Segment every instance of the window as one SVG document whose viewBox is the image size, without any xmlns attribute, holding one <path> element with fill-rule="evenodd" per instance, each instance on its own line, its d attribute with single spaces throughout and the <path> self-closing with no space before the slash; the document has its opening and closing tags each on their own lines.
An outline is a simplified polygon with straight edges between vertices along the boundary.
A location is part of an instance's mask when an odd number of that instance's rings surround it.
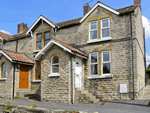
<svg viewBox="0 0 150 113">
<path fill-rule="evenodd" d="M 38 34 L 37 33 L 36 43 L 36 47 L 37 51 L 39 49 L 41 49 L 42 45 L 41 40 L 42 42 L 42 33 Z"/>
<path fill-rule="evenodd" d="M 50 38 L 50 32 L 45 32 L 44 35 L 44 45 L 45 45 L 49 42 Z"/>
<path fill-rule="evenodd" d="M 0 43 L 0 49 L 2 49 L 2 43 Z"/>
<path fill-rule="evenodd" d="M 59 57 L 55 55 L 55 56 L 52 57 L 51 62 L 51 73 L 54 74 L 58 74 L 59 72 Z"/>
<path fill-rule="evenodd" d="M 102 51 L 102 74 L 104 75 L 105 74 L 106 75 L 111 73 L 111 51 Z"/>
<path fill-rule="evenodd" d="M 98 29 L 97 25 L 98 27 L 98 22 L 97 21 L 94 21 L 90 22 L 90 40 L 97 39 L 98 39 Z"/>
<path fill-rule="evenodd" d="M 91 53 L 90 56 L 90 72 L 92 76 L 94 75 L 98 75 L 98 53 Z"/>
<path fill-rule="evenodd" d="M 41 78 L 41 61 L 39 59 L 37 62 L 36 60 L 35 67 L 35 80 L 40 80 Z"/>
<path fill-rule="evenodd" d="M 6 78 L 6 63 L 2 63 L 2 74 L 1 78 Z"/>
<path fill-rule="evenodd" d="M 102 19 L 101 22 L 101 37 L 103 38 L 110 37 L 110 19 L 108 18 L 104 19 Z"/>
</svg>

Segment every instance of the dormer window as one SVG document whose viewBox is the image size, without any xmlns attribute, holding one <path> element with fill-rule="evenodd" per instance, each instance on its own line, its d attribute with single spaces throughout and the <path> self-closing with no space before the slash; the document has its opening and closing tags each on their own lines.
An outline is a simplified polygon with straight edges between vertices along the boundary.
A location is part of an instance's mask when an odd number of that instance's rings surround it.
<svg viewBox="0 0 150 113">
<path fill-rule="evenodd" d="M 101 37 L 103 38 L 110 37 L 110 19 L 108 18 L 104 19 L 102 19 L 101 22 Z"/>
<path fill-rule="evenodd" d="M 49 32 L 45 32 L 44 35 L 44 45 L 46 45 L 50 40 L 50 32 L 48 31 Z"/>
<path fill-rule="evenodd" d="M 42 33 L 38 34 L 37 33 L 36 44 L 36 48 L 37 50 L 42 48 L 42 42 L 41 44 L 42 38 Z"/>
<path fill-rule="evenodd" d="M 97 21 L 93 21 L 91 22 L 90 23 L 90 40 L 97 39 L 98 39 L 98 22 Z"/>
</svg>

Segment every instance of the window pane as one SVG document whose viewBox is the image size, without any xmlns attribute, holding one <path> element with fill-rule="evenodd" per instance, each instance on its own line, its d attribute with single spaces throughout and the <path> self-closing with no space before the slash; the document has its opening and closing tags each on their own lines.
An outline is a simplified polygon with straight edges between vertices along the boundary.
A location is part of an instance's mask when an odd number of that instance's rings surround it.
<svg viewBox="0 0 150 113">
<path fill-rule="evenodd" d="M 52 64 L 59 63 L 59 59 L 58 56 L 54 56 L 53 59 Z"/>
<path fill-rule="evenodd" d="M 36 79 L 41 79 L 41 70 L 36 70 Z"/>
<path fill-rule="evenodd" d="M 41 39 L 41 34 L 39 35 L 37 35 L 37 40 L 40 41 Z"/>
<path fill-rule="evenodd" d="M 98 64 L 94 64 L 96 65 L 91 65 L 91 75 L 98 75 Z"/>
<path fill-rule="evenodd" d="M 6 77 L 6 65 L 7 64 L 3 63 L 2 68 L 2 77 Z"/>
<path fill-rule="evenodd" d="M 106 20 L 102 20 L 102 27 L 108 27 L 108 19 L 104 19 Z"/>
<path fill-rule="evenodd" d="M 97 30 L 95 31 L 90 31 L 90 39 L 97 39 Z"/>
<path fill-rule="evenodd" d="M 91 22 L 91 30 L 96 29 L 97 29 L 97 24 L 96 26 L 97 22 Z"/>
<path fill-rule="evenodd" d="M 105 28 L 107 29 L 102 29 L 102 37 L 109 37 L 109 28 Z"/>
<path fill-rule="evenodd" d="M 59 65 L 52 65 L 52 73 L 59 73 Z"/>
<path fill-rule="evenodd" d="M 109 74 L 110 72 L 110 63 L 103 63 L 103 74 Z"/>
<path fill-rule="evenodd" d="M 48 40 L 46 40 L 45 43 L 45 45 L 50 41 Z"/>
<path fill-rule="evenodd" d="M 91 54 L 91 63 L 97 63 L 97 54 Z"/>
<path fill-rule="evenodd" d="M 109 55 L 109 51 L 105 52 L 103 52 L 103 62 L 108 61 L 110 61 Z"/>
<path fill-rule="evenodd" d="M 37 42 L 37 49 L 41 49 L 41 42 Z"/>
<path fill-rule="evenodd" d="M 2 45 L 0 42 L 0 50 Z"/>
<path fill-rule="evenodd" d="M 45 39 L 49 39 L 50 35 L 49 31 L 48 33 L 45 33 Z"/>
<path fill-rule="evenodd" d="M 41 68 L 41 62 L 39 61 L 37 61 L 36 64 L 37 65 L 36 68 L 39 69 Z"/>
</svg>

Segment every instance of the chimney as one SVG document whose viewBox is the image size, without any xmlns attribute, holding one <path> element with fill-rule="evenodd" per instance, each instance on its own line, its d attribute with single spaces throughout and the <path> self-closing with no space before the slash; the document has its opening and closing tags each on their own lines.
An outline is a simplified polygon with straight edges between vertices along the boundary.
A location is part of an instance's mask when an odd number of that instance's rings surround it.
<svg viewBox="0 0 150 113">
<path fill-rule="evenodd" d="M 141 0 L 134 0 L 134 5 L 141 5 Z"/>
<path fill-rule="evenodd" d="M 86 15 L 91 9 L 91 8 L 88 4 L 83 7 L 84 11 L 84 15 Z"/>
<path fill-rule="evenodd" d="M 23 24 L 18 24 L 18 32 L 17 33 L 27 32 L 28 30 L 27 24 L 21 23 Z"/>
</svg>

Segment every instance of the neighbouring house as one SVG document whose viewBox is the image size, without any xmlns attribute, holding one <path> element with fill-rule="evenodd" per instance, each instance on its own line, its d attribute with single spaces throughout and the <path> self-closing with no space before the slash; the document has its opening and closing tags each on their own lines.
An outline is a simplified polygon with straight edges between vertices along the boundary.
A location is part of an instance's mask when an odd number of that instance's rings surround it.
<svg viewBox="0 0 150 113">
<path fill-rule="evenodd" d="M 0 32 L 0 66 L 1 70 L 0 83 L 0 98 L 13 98 L 16 96 L 23 97 L 38 98 L 42 101 L 61 103 L 82 103 L 97 102 L 101 100 L 135 99 L 140 99 L 139 92 L 145 84 L 145 55 L 144 44 L 145 40 L 143 30 L 140 0 L 134 0 L 134 5 L 120 9 L 114 9 L 98 1 L 92 8 L 88 5 L 83 7 L 84 14 L 83 17 L 59 23 L 55 23 L 41 15 L 28 30 L 27 24 L 22 23 L 18 25 L 18 34 L 14 35 L 10 35 Z"/>
</svg>

